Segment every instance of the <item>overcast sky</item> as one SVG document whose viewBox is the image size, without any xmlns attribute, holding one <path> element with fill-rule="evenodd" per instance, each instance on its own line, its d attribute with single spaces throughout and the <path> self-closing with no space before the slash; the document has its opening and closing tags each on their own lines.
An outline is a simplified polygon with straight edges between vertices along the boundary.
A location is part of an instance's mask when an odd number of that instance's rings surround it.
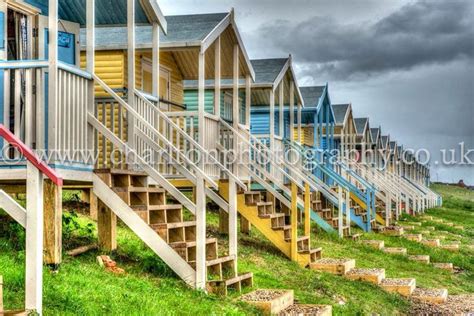
<svg viewBox="0 0 474 316">
<path fill-rule="evenodd" d="M 219 12 L 225 12 L 235 7 L 237 23 L 251 58 L 284 57 L 291 53 L 295 61 L 299 84 L 305 85 L 329 83 L 332 103 L 351 102 L 357 117 L 369 116 L 372 127 L 381 125 L 383 134 L 388 134 L 406 147 L 428 149 L 432 154 L 432 179 L 452 182 L 461 179 L 474 186 L 474 166 L 446 166 L 434 163 L 441 160 L 440 149 L 459 149 L 458 142 L 465 142 L 466 151 L 474 147 L 474 1 L 466 0 L 246 0 L 160 0 L 161 7 L 165 15 Z M 474 151 L 470 156 L 474 162 Z"/>
</svg>

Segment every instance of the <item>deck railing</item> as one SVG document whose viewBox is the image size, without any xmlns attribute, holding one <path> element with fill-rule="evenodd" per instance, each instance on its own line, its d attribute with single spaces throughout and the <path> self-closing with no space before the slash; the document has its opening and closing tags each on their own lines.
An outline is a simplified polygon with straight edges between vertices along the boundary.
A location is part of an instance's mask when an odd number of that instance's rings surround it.
<svg viewBox="0 0 474 316">
<path fill-rule="evenodd" d="M 92 83 L 90 74 L 63 63 L 58 63 L 58 78 L 57 87 L 58 99 L 57 108 L 48 105 L 47 91 L 48 83 L 47 61 L 0 61 L 0 71 L 3 71 L 5 84 L 4 99 L 0 100 L 3 104 L 3 111 L 2 115 L 4 126 L 28 146 L 36 150 L 47 150 L 47 157 L 52 159 L 55 163 L 59 161 L 64 164 L 75 163 L 90 164 L 90 157 L 86 154 L 91 148 L 87 141 L 87 119 L 86 115 L 89 87 Z M 4 151 L 7 159 L 19 159 L 19 153 L 12 148 Z"/>
</svg>

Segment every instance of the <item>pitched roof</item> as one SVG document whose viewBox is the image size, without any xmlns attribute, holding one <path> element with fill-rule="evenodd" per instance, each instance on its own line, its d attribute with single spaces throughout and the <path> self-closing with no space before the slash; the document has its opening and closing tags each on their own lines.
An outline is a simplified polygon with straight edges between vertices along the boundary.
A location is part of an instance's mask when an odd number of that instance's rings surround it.
<svg viewBox="0 0 474 316">
<path fill-rule="evenodd" d="M 395 150 L 396 146 L 396 142 L 395 141 L 391 141 L 390 144 L 390 149 Z"/>
<path fill-rule="evenodd" d="M 371 128 L 370 130 L 373 141 L 375 142 L 377 138 L 378 137 L 380 132 L 380 128 Z"/>
<path fill-rule="evenodd" d="M 387 136 L 381 136 L 382 146 L 384 148 L 388 147 L 387 146 L 387 144 L 389 137 Z"/>
<path fill-rule="evenodd" d="M 335 104 L 333 105 L 332 105 L 335 118 L 336 124 L 343 124 L 344 122 L 345 117 L 350 105 L 348 104 Z"/>
<path fill-rule="evenodd" d="M 255 84 L 273 84 L 282 70 L 286 63 L 288 62 L 289 58 L 275 58 L 273 59 L 265 59 L 251 60 L 251 63 L 254 69 L 256 77 L 255 78 Z"/>
<path fill-rule="evenodd" d="M 305 107 L 317 107 L 319 100 L 323 94 L 324 90 L 325 90 L 325 86 L 313 86 L 309 87 L 300 87 L 300 89 L 303 99 L 304 99 Z"/>
<path fill-rule="evenodd" d="M 165 35 L 161 31 L 160 38 L 160 45 L 165 47 L 167 43 L 196 43 L 201 41 L 207 37 L 215 28 L 230 13 L 214 13 L 212 14 L 178 15 L 174 16 L 166 16 L 167 24 L 167 34 Z M 98 27 L 95 32 L 96 38 L 96 46 L 99 48 L 114 48 L 118 49 L 127 47 L 127 27 L 115 26 L 113 27 Z M 148 25 L 136 27 L 136 48 L 152 48 L 152 27 Z M 86 42 L 86 30 L 81 28 L 81 45 L 84 49 Z"/>
<path fill-rule="evenodd" d="M 365 127 L 368 121 L 368 118 L 355 118 L 354 120 L 356 128 L 357 135 L 358 134 L 363 134 L 364 130 Z"/>
</svg>

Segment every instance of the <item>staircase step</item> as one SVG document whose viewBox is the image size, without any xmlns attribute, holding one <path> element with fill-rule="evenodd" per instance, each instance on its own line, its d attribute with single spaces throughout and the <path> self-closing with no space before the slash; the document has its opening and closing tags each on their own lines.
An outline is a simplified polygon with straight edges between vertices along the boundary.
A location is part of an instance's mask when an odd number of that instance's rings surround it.
<svg viewBox="0 0 474 316">
<path fill-rule="evenodd" d="M 407 297 L 411 295 L 415 289 L 416 285 L 416 280 L 413 278 L 406 278 L 396 279 L 390 278 L 392 279 L 384 279 L 381 283 L 380 285 L 385 291 L 390 292 L 397 293 Z"/>
<path fill-rule="evenodd" d="M 428 264 L 430 263 L 430 256 L 428 255 L 412 255 L 408 256 L 408 258 L 409 260 L 416 261 L 421 263 Z"/>
<path fill-rule="evenodd" d="M 235 255 L 231 255 L 231 256 L 220 257 L 215 259 L 206 261 L 206 264 L 208 267 L 211 266 L 218 264 L 226 263 L 228 262 L 235 261 L 236 257 Z"/>
<path fill-rule="evenodd" d="M 440 240 L 438 239 L 424 239 L 420 242 L 423 244 L 427 246 L 434 247 L 439 247 L 440 245 Z"/>
<path fill-rule="evenodd" d="M 104 169 L 96 169 L 93 171 L 97 174 L 101 174 L 103 173 L 117 175 L 124 175 L 143 176 L 147 176 L 149 175 L 145 172 L 141 171 L 137 171 L 126 169 L 106 168 Z"/>
<path fill-rule="evenodd" d="M 283 290 L 279 289 L 271 290 L 263 289 L 259 289 L 247 294 L 246 294 L 241 297 L 241 300 L 260 309 L 264 315 L 280 315 L 283 310 L 290 306 L 294 304 L 294 290 Z"/>
<path fill-rule="evenodd" d="M 369 282 L 376 284 L 380 284 L 385 277 L 385 269 L 373 268 L 355 268 L 351 270 L 344 276 L 348 278 L 348 279 L 355 280 L 361 280 Z"/>
<path fill-rule="evenodd" d="M 179 242 L 173 242 L 169 244 L 181 257 L 189 263 L 195 262 L 196 258 L 196 241 L 188 241 L 186 242 L 183 241 Z M 217 239 L 213 238 L 207 238 L 206 241 L 206 260 L 212 260 L 217 258 L 218 247 L 217 243 Z"/>
<path fill-rule="evenodd" d="M 355 268 L 355 259 L 341 259 L 323 258 L 311 263 L 310 266 L 311 269 L 317 270 L 334 274 L 340 275 L 344 275 L 354 268 Z"/>
<path fill-rule="evenodd" d="M 217 294 L 220 295 L 227 296 L 229 289 L 233 289 L 238 292 L 241 292 L 242 287 L 253 287 L 253 274 L 250 272 L 248 272 L 232 278 L 224 280 L 212 280 L 207 282 L 207 288 L 209 293 Z"/>
<path fill-rule="evenodd" d="M 384 241 L 382 240 L 361 240 L 362 243 L 373 248 L 380 250 L 384 248 Z"/>
<path fill-rule="evenodd" d="M 183 218 L 182 205 L 176 204 L 172 204 L 170 205 L 157 205 L 149 206 L 149 220 L 150 224 L 160 224 L 171 223 L 182 222 Z"/>
<path fill-rule="evenodd" d="M 460 248 L 459 244 L 448 244 L 444 245 L 441 245 L 440 248 L 454 252 L 456 252 L 460 250 Z"/>
<path fill-rule="evenodd" d="M 448 297 L 448 290 L 446 289 L 425 289 L 417 288 L 412 292 L 411 296 L 412 298 L 423 302 L 435 304 L 441 304 L 446 302 Z"/>
<path fill-rule="evenodd" d="M 383 232 L 385 235 L 390 236 L 401 236 L 404 234 L 404 230 L 403 227 L 399 226 L 388 226 L 390 227 L 385 227 L 385 229 Z"/>
<path fill-rule="evenodd" d="M 406 255 L 407 255 L 407 250 L 406 248 L 396 247 L 386 247 L 382 250 L 386 253 L 389 254 Z"/>
<path fill-rule="evenodd" d="M 423 238 L 423 235 L 421 234 L 405 234 L 404 237 L 409 240 L 419 242 L 421 242 Z"/>
<path fill-rule="evenodd" d="M 163 189 L 158 187 L 138 187 L 130 186 L 128 187 L 115 187 L 111 188 L 116 192 L 118 192 L 145 193 L 149 192 L 154 193 L 163 193 L 167 192 Z"/>
<path fill-rule="evenodd" d="M 453 263 L 433 263 L 433 266 L 437 268 L 449 271 L 454 271 L 454 268 Z"/>
</svg>

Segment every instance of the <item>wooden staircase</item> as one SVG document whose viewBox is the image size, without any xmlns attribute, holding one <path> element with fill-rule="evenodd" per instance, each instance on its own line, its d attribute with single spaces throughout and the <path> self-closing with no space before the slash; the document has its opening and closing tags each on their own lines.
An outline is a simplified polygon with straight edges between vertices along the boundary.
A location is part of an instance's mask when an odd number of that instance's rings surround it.
<svg viewBox="0 0 474 316">
<path fill-rule="evenodd" d="M 268 195 L 261 191 L 239 191 L 237 198 L 237 209 L 241 216 L 257 229 L 281 251 L 289 258 L 292 258 L 292 244 L 293 239 L 290 218 L 287 213 L 281 211 L 277 211 L 274 202 L 269 200 Z M 301 266 L 306 267 L 320 258 L 322 254 L 322 248 L 311 248 L 310 243 L 310 236 L 298 236 L 296 240 L 296 246 L 297 248 L 295 261 Z M 228 183 L 225 181 L 221 181 L 219 187 L 221 196 L 227 199 L 228 195 Z"/>
<path fill-rule="evenodd" d="M 94 172 L 111 190 L 115 196 L 123 201 L 128 207 L 128 211 L 135 214 L 155 232 L 157 238 L 163 241 L 181 258 L 194 270 L 196 266 L 196 223 L 192 214 L 185 214 L 183 206 L 168 198 L 167 192 L 162 188 L 148 184 L 148 177 L 146 173 L 127 170 L 109 169 L 99 169 Z M 253 277 L 251 273 L 237 274 L 237 261 L 235 256 L 221 255 L 216 238 L 206 238 L 206 247 L 207 287 L 208 292 L 222 295 L 226 295 L 229 289 L 240 292 L 243 286 L 252 286 Z M 160 253 L 165 249 L 154 251 L 161 257 Z"/>
</svg>

